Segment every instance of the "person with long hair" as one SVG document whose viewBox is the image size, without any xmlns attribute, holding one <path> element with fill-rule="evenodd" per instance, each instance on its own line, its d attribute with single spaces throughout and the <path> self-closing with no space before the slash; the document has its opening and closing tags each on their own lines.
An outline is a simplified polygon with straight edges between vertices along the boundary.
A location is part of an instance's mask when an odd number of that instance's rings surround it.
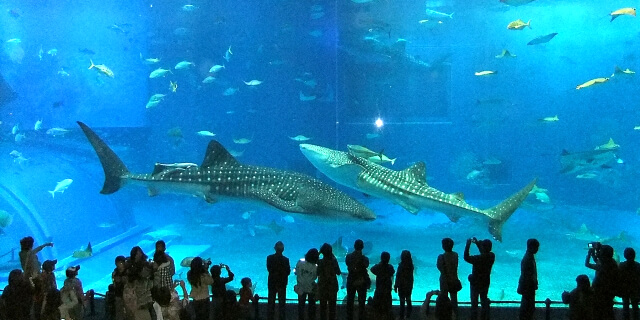
<svg viewBox="0 0 640 320">
<path fill-rule="evenodd" d="M 23 272 L 18 269 L 14 269 L 9 273 L 8 284 L 3 290 L 1 299 L 5 306 L 6 319 L 19 320 L 26 320 L 30 319 L 30 312 L 32 304 L 33 288 L 25 277 Z"/>
<path fill-rule="evenodd" d="M 400 303 L 400 320 L 411 318 L 412 308 L 411 296 L 414 283 L 414 266 L 411 253 L 407 250 L 403 250 L 401 254 L 401 260 L 398 266 L 394 287 L 394 290 L 398 295 Z M 406 314 L 405 311 L 405 303 L 406 305 Z"/>
<path fill-rule="evenodd" d="M 318 278 L 318 293 L 320 313 L 320 320 L 335 320 L 336 318 L 337 293 L 339 289 L 337 276 L 341 276 L 341 271 L 337 260 L 333 253 L 331 244 L 325 243 L 321 246 L 320 251 L 322 258 L 318 262 L 317 270 Z"/>
<path fill-rule="evenodd" d="M 210 311 L 209 287 L 213 282 L 213 280 L 207 269 L 208 265 L 205 265 L 205 263 L 201 257 L 195 257 L 191 262 L 190 269 L 187 273 L 187 279 L 191 286 L 190 296 L 193 300 L 193 306 L 195 313 L 195 320 L 209 320 Z"/>
</svg>

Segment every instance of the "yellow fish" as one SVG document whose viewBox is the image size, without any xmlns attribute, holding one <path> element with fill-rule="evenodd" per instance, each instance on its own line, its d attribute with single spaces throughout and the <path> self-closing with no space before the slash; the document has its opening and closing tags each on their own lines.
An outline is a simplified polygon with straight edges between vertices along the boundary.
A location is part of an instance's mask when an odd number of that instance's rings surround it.
<svg viewBox="0 0 640 320">
<path fill-rule="evenodd" d="M 95 65 L 90 58 L 90 63 L 91 63 L 90 67 L 87 69 L 91 69 L 95 67 L 98 71 L 104 74 L 109 77 L 114 77 L 114 73 L 107 67 L 104 65 Z"/>
<path fill-rule="evenodd" d="M 478 76 L 483 76 L 497 74 L 497 71 L 478 71 L 480 72 L 475 72 L 475 75 Z"/>
<path fill-rule="evenodd" d="M 552 117 L 547 117 L 539 119 L 539 121 L 548 122 L 555 122 L 559 121 L 558 115 L 556 115 Z"/>
<path fill-rule="evenodd" d="M 177 82 L 174 82 L 170 81 L 170 90 L 175 93 L 176 92 L 178 87 Z"/>
<path fill-rule="evenodd" d="M 610 76 L 612 77 L 616 75 L 617 74 L 625 74 L 630 75 L 635 74 L 635 72 L 627 68 L 626 70 L 622 70 L 620 67 L 616 66 L 614 70 L 614 73 Z"/>
<path fill-rule="evenodd" d="M 595 150 L 614 150 L 620 148 L 620 145 L 616 144 L 611 137 L 610 139 L 607 143 L 596 147 Z"/>
<path fill-rule="evenodd" d="M 611 17 L 611 18 L 610 22 L 622 15 L 625 15 L 636 16 L 636 8 L 621 8 L 610 13 Z"/>
<path fill-rule="evenodd" d="M 495 58 L 500 58 L 511 57 L 515 58 L 517 56 L 515 55 L 510 53 L 508 50 L 504 49 L 503 49 L 501 54 L 495 56 Z"/>
<path fill-rule="evenodd" d="M 609 78 L 597 78 L 588 81 L 576 87 L 577 90 L 591 86 L 595 84 L 603 83 L 609 80 Z"/>
<path fill-rule="evenodd" d="M 508 24 L 507 29 L 512 30 L 521 30 L 525 28 L 525 27 L 529 27 L 531 30 L 530 21 L 532 20 L 530 20 L 526 23 L 520 19 L 513 21 Z"/>
</svg>

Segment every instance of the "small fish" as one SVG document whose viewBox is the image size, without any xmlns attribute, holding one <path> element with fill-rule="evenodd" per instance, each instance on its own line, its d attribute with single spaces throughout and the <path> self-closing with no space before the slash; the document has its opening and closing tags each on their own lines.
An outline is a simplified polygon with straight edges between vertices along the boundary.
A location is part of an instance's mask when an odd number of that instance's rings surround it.
<svg viewBox="0 0 640 320">
<path fill-rule="evenodd" d="M 112 222 L 103 222 L 98 225 L 99 228 L 103 228 L 105 229 L 112 228 L 116 226 L 116 224 Z"/>
<path fill-rule="evenodd" d="M 61 69 L 61 70 L 57 72 L 57 74 L 63 77 L 68 77 L 71 75 L 62 68 Z"/>
<path fill-rule="evenodd" d="M 203 136 L 212 137 L 216 135 L 216 134 L 213 133 L 209 131 L 198 131 L 197 133 L 198 135 Z"/>
<path fill-rule="evenodd" d="M 8 154 L 14 158 L 22 157 L 22 153 L 17 151 L 18 150 L 13 150 Z"/>
<path fill-rule="evenodd" d="M 161 68 L 158 68 L 150 73 L 149 78 L 155 78 L 162 77 L 166 76 L 166 74 L 171 72 L 170 70 Z"/>
<path fill-rule="evenodd" d="M 88 69 L 96 68 L 99 72 L 104 74 L 109 77 L 114 77 L 114 73 L 107 67 L 104 65 L 95 65 L 90 58 L 90 63 L 91 63 L 90 67 Z"/>
<path fill-rule="evenodd" d="M 380 134 L 376 133 L 368 133 L 365 135 L 367 139 L 374 139 L 380 137 Z"/>
<path fill-rule="evenodd" d="M 252 139 L 244 138 L 236 138 L 238 139 L 233 139 L 233 142 L 237 144 L 247 144 L 252 142 Z"/>
<path fill-rule="evenodd" d="M 226 67 L 223 65 L 215 65 L 211 67 L 209 71 L 211 73 L 216 73 L 223 69 L 224 68 Z"/>
<path fill-rule="evenodd" d="M 597 79 L 593 79 L 586 82 L 577 86 L 576 89 L 577 90 L 591 86 L 597 84 L 603 83 L 608 81 L 610 79 L 608 78 L 595 78 Z"/>
<path fill-rule="evenodd" d="M 251 210 L 243 212 L 242 216 L 241 214 L 242 219 L 247 220 L 251 218 L 252 214 L 256 213 L 255 212 L 255 210 Z"/>
<path fill-rule="evenodd" d="M 480 72 L 475 72 L 475 75 L 478 76 L 484 76 L 497 74 L 497 71 L 478 71 Z"/>
<path fill-rule="evenodd" d="M 607 143 L 596 147 L 595 150 L 615 150 L 620 148 L 620 145 L 616 144 L 611 137 L 610 139 Z"/>
<path fill-rule="evenodd" d="M 213 83 L 216 79 L 216 78 L 212 76 L 209 76 L 207 77 L 201 82 L 206 84 L 210 83 Z"/>
<path fill-rule="evenodd" d="M 155 94 L 150 97 L 149 101 L 162 101 L 166 95 L 164 94 Z"/>
<path fill-rule="evenodd" d="M 13 38 L 6 41 L 8 43 L 18 44 L 21 43 L 21 39 L 17 38 Z"/>
<path fill-rule="evenodd" d="M 174 68 L 177 70 L 182 70 L 190 68 L 191 66 L 195 66 L 195 64 L 191 62 L 185 61 L 180 61 Z"/>
<path fill-rule="evenodd" d="M 148 102 L 145 107 L 146 109 L 150 109 L 155 107 L 159 105 L 161 101 L 159 100 L 155 101 L 151 101 L 152 100 L 148 101 Z"/>
<path fill-rule="evenodd" d="M 508 50 L 504 49 L 503 49 L 501 54 L 495 56 L 495 58 L 514 58 L 517 56 L 515 55 L 510 53 Z"/>
<path fill-rule="evenodd" d="M 92 250 L 91 243 L 89 242 L 86 248 L 81 248 L 81 250 L 75 250 L 72 254 L 73 257 L 79 259 L 83 259 L 88 258 L 92 256 Z"/>
<path fill-rule="evenodd" d="M 43 57 L 43 52 L 44 54 L 42 47 L 43 46 L 41 46 L 38 53 L 39 60 L 41 61 Z"/>
<path fill-rule="evenodd" d="M 544 122 L 555 122 L 559 121 L 558 115 L 556 115 L 552 117 L 546 117 L 539 119 L 539 121 Z"/>
<path fill-rule="evenodd" d="M 517 20 L 513 21 L 508 24 L 507 29 L 512 30 L 521 30 L 528 26 L 531 29 L 530 23 L 532 21 L 530 20 L 526 23 L 524 23 L 524 21 L 520 19 Z"/>
<path fill-rule="evenodd" d="M 11 131 L 13 135 L 17 134 L 19 130 L 19 124 L 15 124 L 12 128 L 12 131 Z"/>
<path fill-rule="evenodd" d="M 634 128 L 632 129 L 636 130 L 640 130 L 640 126 L 634 126 Z"/>
<path fill-rule="evenodd" d="M 148 58 L 144 60 L 146 64 L 155 64 L 161 61 L 161 59 L 155 58 Z"/>
<path fill-rule="evenodd" d="M 186 5 L 182 6 L 182 10 L 186 12 L 191 12 L 197 9 L 197 7 L 193 5 L 187 4 L 189 5 Z"/>
<path fill-rule="evenodd" d="M 303 135 L 298 135 L 294 137 L 288 137 L 292 140 L 300 142 L 307 141 L 311 140 L 312 139 Z"/>
<path fill-rule="evenodd" d="M 55 127 L 54 128 L 48 129 L 46 132 L 46 134 L 51 135 L 55 137 L 56 136 L 63 135 L 69 132 L 69 130 L 61 128 Z"/>
<path fill-rule="evenodd" d="M 122 25 L 114 24 L 108 27 L 111 30 L 125 34 L 129 33 L 128 32 L 128 31 L 122 28 L 124 26 L 128 26 L 124 24 Z"/>
<path fill-rule="evenodd" d="M 546 43 L 548 42 L 555 37 L 558 33 L 553 33 L 546 35 L 537 37 L 527 43 L 527 45 L 534 45 Z"/>
<path fill-rule="evenodd" d="M 34 130 L 37 131 L 41 130 L 42 128 L 42 120 L 37 120 L 34 126 Z"/>
<path fill-rule="evenodd" d="M 223 93 L 224 96 L 229 96 L 233 95 L 239 91 L 239 88 L 236 88 L 230 87 L 226 89 L 225 90 Z"/>
<path fill-rule="evenodd" d="M 313 95 L 308 96 L 302 93 L 302 91 L 299 92 L 299 97 L 300 101 L 312 101 L 316 99 L 316 97 L 317 96 Z"/>
<path fill-rule="evenodd" d="M 230 45 L 228 49 L 225 53 L 223 57 L 228 63 L 230 60 L 230 56 L 233 54 L 231 50 L 231 46 Z"/>
<path fill-rule="evenodd" d="M 176 80 L 176 82 L 170 81 L 170 87 L 169 87 L 171 91 L 175 93 L 177 91 L 178 85 Z"/>
<path fill-rule="evenodd" d="M 439 18 L 443 18 L 447 17 L 451 19 L 453 18 L 452 16 L 454 13 L 449 14 L 433 10 L 429 9 L 426 9 L 426 14 L 431 17 Z"/>
<path fill-rule="evenodd" d="M 286 215 L 282 217 L 282 220 L 287 223 L 294 223 L 295 221 L 295 219 L 290 215 Z"/>
<path fill-rule="evenodd" d="M 598 174 L 595 172 L 589 172 L 585 173 L 576 175 L 576 178 L 581 179 L 593 179 L 598 177 Z"/>
<path fill-rule="evenodd" d="M 246 82 L 247 81 L 243 81 L 246 85 L 251 86 L 255 86 L 259 85 L 263 83 L 263 81 L 257 80 L 253 80 Z"/>
<path fill-rule="evenodd" d="M 53 191 L 48 191 L 52 196 L 53 199 L 55 197 L 55 193 L 64 193 L 65 189 L 66 191 L 73 181 L 72 179 L 65 179 L 63 180 L 58 182 Z"/>
<path fill-rule="evenodd" d="M 228 150 L 231 155 L 235 157 L 239 157 L 243 155 L 244 154 L 244 150 L 239 150 L 241 151 L 235 150 L 230 150 L 232 149 Z"/>
<path fill-rule="evenodd" d="M 636 8 L 631 8 L 627 7 L 629 8 L 622 8 L 614 11 L 610 13 L 611 17 L 610 23 L 618 17 L 623 15 L 636 16 Z"/>
<path fill-rule="evenodd" d="M 56 56 L 58 51 L 56 48 L 55 48 L 48 50 L 47 53 L 48 54 L 52 56 Z"/>
<path fill-rule="evenodd" d="M 26 135 L 25 133 L 19 133 L 14 136 L 14 141 L 18 143 L 22 142 L 25 139 Z"/>
</svg>

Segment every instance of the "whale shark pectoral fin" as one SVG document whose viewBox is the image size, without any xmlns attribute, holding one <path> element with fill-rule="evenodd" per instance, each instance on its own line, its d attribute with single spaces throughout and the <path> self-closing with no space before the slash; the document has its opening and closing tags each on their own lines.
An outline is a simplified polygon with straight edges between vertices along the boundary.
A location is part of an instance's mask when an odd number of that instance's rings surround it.
<svg viewBox="0 0 640 320">
<path fill-rule="evenodd" d="M 205 194 L 204 198 L 207 203 L 212 204 L 217 202 L 218 200 L 213 194 L 209 193 L 210 194 Z"/>
<path fill-rule="evenodd" d="M 285 200 L 281 198 L 272 191 L 257 191 L 252 193 L 254 196 L 264 201 L 270 205 L 276 208 L 286 212 L 290 212 L 303 213 L 307 212 L 309 210 L 305 210 L 305 207 L 301 206 L 295 201 L 291 201 Z"/>
<path fill-rule="evenodd" d="M 150 187 L 148 187 L 148 193 L 149 197 L 153 197 L 158 195 L 159 193 L 157 189 Z"/>
<path fill-rule="evenodd" d="M 416 215 L 421 209 L 412 205 L 408 204 L 404 202 L 397 202 L 398 206 L 399 205 L 412 214 Z"/>
<path fill-rule="evenodd" d="M 451 213 L 445 213 L 445 214 L 448 218 L 450 221 L 455 223 L 458 222 L 461 217 L 458 215 Z"/>
</svg>

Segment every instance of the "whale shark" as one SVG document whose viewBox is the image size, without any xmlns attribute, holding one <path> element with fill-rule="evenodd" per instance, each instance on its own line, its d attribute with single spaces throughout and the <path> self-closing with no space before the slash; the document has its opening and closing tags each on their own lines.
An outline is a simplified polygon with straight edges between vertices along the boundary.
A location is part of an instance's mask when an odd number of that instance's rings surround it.
<svg viewBox="0 0 640 320">
<path fill-rule="evenodd" d="M 372 220 L 376 218 L 375 213 L 361 203 L 335 188 L 321 181 L 301 173 L 239 163 L 218 141 L 212 139 L 208 145 L 204 159 L 201 165 L 186 162 L 173 164 L 156 164 L 152 173 L 141 174 L 130 172 L 118 156 L 95 132 L 82 122 L 77 122 L 97 154 L 104 171 L 105 179 L 101 194 L 113 194 L 126 184 L 136 184 L 146 186 L 151 197 L 161 193 L 180 193 L 194 195 L 212 203 L 221 200 L 236 200 L 261 204 L 287 212 L 320 215 L 324 218 L 352 218 L 364 220 Z"/>
<path fill-rule="evenodd" d="M 488 220 L 488 230 L 495 240 L 502 241 L 502 226 L 521 204 L 535 184 L 537 179 L 535 179 L 522 189 L 494 207 L 486 209 L 479 209 L 467 203 L 461 193 L 445 193 L 428 185 L 426 181 L 426 168 L 424 162 L 419 162 L 402 171 L 392 170 L 361 157 L 356 156 L 350 153 L 309 144 L 301 144 L 300 149 L 310 162 L 321 172 L 337 183 L 370 195 L 389 200 L 401 206 L 412 214 L 417 214 L 420 210 L 427 209 L 442 212 L 453 222 L 464 216 L 479 218 Z"/>
</svg>

